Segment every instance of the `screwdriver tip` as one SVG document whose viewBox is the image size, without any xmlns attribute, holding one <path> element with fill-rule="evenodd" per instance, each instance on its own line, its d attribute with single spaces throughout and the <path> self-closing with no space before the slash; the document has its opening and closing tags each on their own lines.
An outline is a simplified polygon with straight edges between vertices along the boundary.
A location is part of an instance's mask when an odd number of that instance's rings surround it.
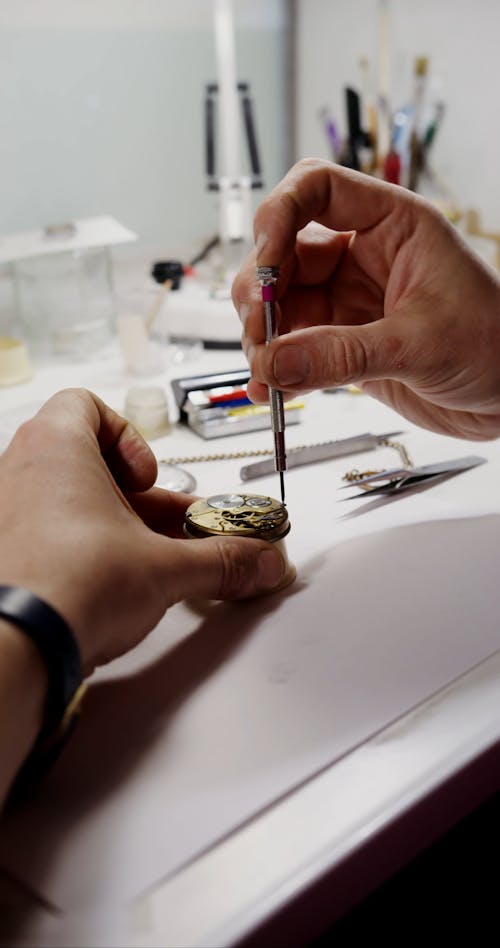
<svg viewBox="0 0 500 948">
<path fill-rule="evenodd" d="M 285 495 L 284 478 L 284 474 L 281 470 L 279 473 L 280 474 L 280 478 L 281 500 L 284 505 L 285 503 Z"/>
</svg>

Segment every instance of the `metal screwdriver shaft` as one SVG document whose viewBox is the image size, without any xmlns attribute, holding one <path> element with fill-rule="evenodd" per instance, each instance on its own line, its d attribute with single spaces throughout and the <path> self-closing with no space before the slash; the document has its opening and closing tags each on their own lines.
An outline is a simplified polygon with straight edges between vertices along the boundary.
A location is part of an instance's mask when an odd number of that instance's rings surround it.
<svg viewBox="0 0 500 948">
<path fill-rule="evenodd" d="M 274 438 L 275 470 L 280 473 L 281 502 L 285 504 L 284 472 L 287 468 L 285 445 L 285 423 L 282 393 L 269 386 L 269 398 L 272 429 Z M 265 313 L 266 345 L 268 345 L 276 335 L 275 298 L 275 287 L 279 274 L 279 267 L 269 267 L 257 267 L 257 275 L 261 288 Z"/>
</svg>

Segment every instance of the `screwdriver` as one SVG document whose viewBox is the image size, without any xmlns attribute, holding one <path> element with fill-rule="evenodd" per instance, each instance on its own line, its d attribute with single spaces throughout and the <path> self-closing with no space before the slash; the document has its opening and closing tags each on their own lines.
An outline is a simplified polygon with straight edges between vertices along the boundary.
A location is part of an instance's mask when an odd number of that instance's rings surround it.
<svg viewBox="0 0 500 948">
<path fill-rule="evenodd" d="M 275 461 L 275 469 L 280 475 L 281 501 L 285 504 L 284 472 L 287 468 L 285 445 L 285 422 L 282 393 L 269 385 L 269 399 L 271 418 L 271 423 L 274 439 Z M 257 274 L 261 289 L 265 312 L 266 346 L 277 336 L 276 326 L 275 305 L 275 288 L 279 273 L 279 266 L 262 266 L 256 268 Z"/>
</svg>

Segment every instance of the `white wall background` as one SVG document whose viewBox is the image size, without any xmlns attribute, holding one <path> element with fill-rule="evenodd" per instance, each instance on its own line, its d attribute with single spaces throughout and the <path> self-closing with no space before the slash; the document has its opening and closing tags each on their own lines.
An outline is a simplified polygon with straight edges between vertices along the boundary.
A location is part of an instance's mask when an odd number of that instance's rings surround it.
<svg viewBox="0 0 500 948">
<path fill-rule="evenodd" d="M 203 100 L 205 82 L 216 78 L 211 0 L 1 0 L 0 15 L 0 235 L 74 217 L 110 212 L 139 233 L 143 244 L 167 255 L 200 244 L 217 229 L 216 198 L 204 189 Z M 410 99 L 415 56 L 429 56 L 432 82 L 439 81 L 447 110 L 435 147 L 434 163 L 464 208 L 477 206 L 486 227 L 500 230 L 500 187 L 496 179 L 500 158 L 500 128 L 495 118 L 500 84 L 500 1 L 492 0 L 390 0 L 392 103 L 397 107 Z M 326 104 L 345 129 L 343 86 L 360 86 L 359 57 L 367 56 L 376 75 L 378 0 L 246 0 L 234 0 L 239 77 L 251 83 L 267 191 L 282 176 L 289 161 L 286 75 L 289 69 L 285 33 L 287 10 L 297 7 L 297 53 L 295 66 L 296 156 L 330 154 L 317 109 Z"/>
<path fill-rule="evenodd" d="M 430 80 L 440 82 L 446 107 L 443 124 L 435 143 L 433 163 L 454 193 L 462 210 L 473 206 L 479 210 L 484 225 L 500 232 L 500 124 L 498 120 L 500 83 L 500 1 L 491 0 L 390 0 L 391 70 L 392 104 L 397 107 L 406 103 L 411 95 L 413 63 L 416 57 L 424 55 L 430 58 Z M 365 55 L 373 67 L 377 65 L 378 0 L 297 0 L 297 61 L 296 65 L 297 127 L 296 139 L 297 157 L 312 156 L 331 157 L 317 112 L 320 107 L 327 105 L 345 130 L 343 88 L 346 84 L 360 89 L 361 75 L 358 61 Z"/>
<path fill-rule="evenodd" d="M 143 245 L 168 254 L 181 254 L 184 247 L 197 248 L 218 229 L 216 198 L 205 189 L 203 104 L 205 83 L 216 80 L 212 0 L 21 0 L 1 0 L 0 11 L 0 235 L 65 220 L 104 213 L 111 214 L 138 233 Z M 284 100 L 284 0 L 234 0 L 238 77 L 251 83 L 266 189 L 284 174 L 286 159 Z"/>
</svg>

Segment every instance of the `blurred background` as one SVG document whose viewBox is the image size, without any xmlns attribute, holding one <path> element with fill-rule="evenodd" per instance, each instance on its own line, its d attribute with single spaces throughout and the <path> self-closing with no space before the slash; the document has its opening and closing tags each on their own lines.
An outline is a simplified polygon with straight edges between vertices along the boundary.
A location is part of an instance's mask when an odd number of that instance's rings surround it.
<svg viewBox="0 0 500 948">
<path fill-rule="evenodd" d="M 0 120 L 2 132 L 0 191 L 0 334 L 25 336 L 35 361 L 50 354 L 88 356 L 101 347 L 105 338 L 94 334 L 89 345 L 70 345 L 60 327 L 69 306 L 85 322 L 103 314 L 102 293 L 107 294 L 104 318 L 116 335 L 116 316 L 133 308 L 150 324 L 155 317 L 153 296 L 159 285 L 182 291 L 170 303 L 169 332 L 237 346 L 239 331 L 230 311 L 229 288 L 235 271 L 251 244 L 254 207 L 295 161 L 304 156 L 324 157 L 415 189 L 435 201 L 493 267 L 500 264 L 500 189 L 495 178 L 500 156 L 500 134 L 492 117 L 500 67 L 496 46 L 500 25 L 500 5 L 490 0 L 318 0 L 56 0 L 4 0 L 0 6 Z M 204 286 L 199 295 L 182 293 L 189 281 L 172 281 L 172 263 Z M 211 328 L 215 307 L 219 316 L 216 330 Z M 40 344 L 48 333 L 51 345 Z"/>
<path fill-rule="evenodd" d="M 331 157 L 325 133 L 318 119 L 318 111 L 327 107 L 340 126 L 343 134 L 347 133 L 345 90 L 348 86 L 359 92 L 367 106 L 387 95 L 390 116 L 394 119 L 401 110 L 414 107 L 416 95 L 415 69 L 419 60 L 426 59 L 421 121 L 429 128 L 437 114 L 437 128 L 428 159 L 459 211 L 475 208 L 483 225 L 489 230 L 500 231 L 500 191 L 496 178 L 496 168 L 500 154 L 500 137 L 490 117 L 500 78 L 500 61 L 495 48 L 500 24 L 500 5 L 493 0 L 421 0 L 418 4 L 405 0 L 299 0 L 294 6 L 296 48 L 295 152 L 300 157 L 310 154 Z M 429 186 L 425 181 L 420 181 L 421 190 Z"/>
<path fill-rule="evenodd" d="M 0 6 L 0 116 L 2 132 L 2 174 L 0 182 L 1 231 L 7 233 L 26 230 L 52 222 L 103 214 L 113 215 L 137 233 L 144 247 L 170 252 L 210 237 L 217 225 L 214 196 L 207 191 L 204 158 L 204 96 L 206 83 L 217 81 L 214 30 L 214 4 L 207 0 L 5 0 Z M 281 175 L 288 161 L 286 134 L 285 82 L 286 4 L 279 0 L 239 0 L 234 5 L 235 40 L 239 79 L 251 82 L 252 96 L 258 108 L 257 123 L 267 184 L 272 185 Z"/>
</svg>

